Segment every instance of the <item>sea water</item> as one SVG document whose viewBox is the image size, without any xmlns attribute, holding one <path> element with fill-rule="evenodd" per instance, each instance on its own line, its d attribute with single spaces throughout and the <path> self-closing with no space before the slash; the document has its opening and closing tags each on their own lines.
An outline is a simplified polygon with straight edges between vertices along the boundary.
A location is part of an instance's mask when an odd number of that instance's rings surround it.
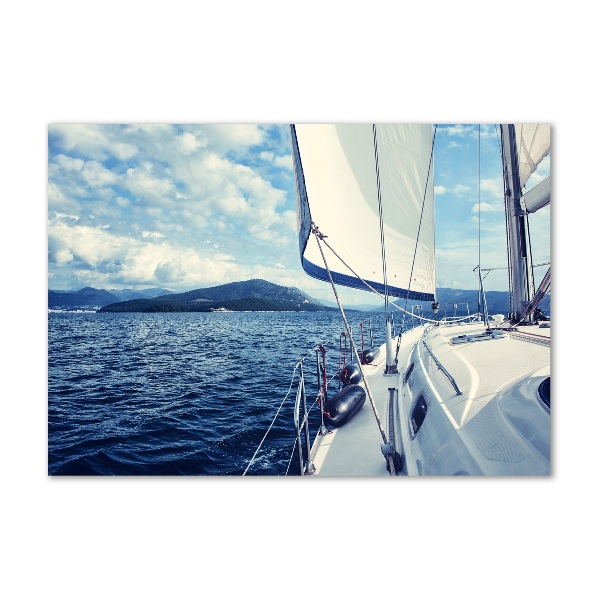
<svg viewBox="0 0 600 600">
<path fill-rule="evenodd" d="M 340 335 L 345 326 L 338 311 L 327 312 L 101 313 L 48 313 L 48 474 L 54 475 L 300 475 L 294 408 L 300 372 L 298 364 L 300 357 L 305 377 L 312 438 L 321 421 L 317 400 L 319 375 L 315 348 L 321 343 L 325 348 L 325 366 L 331 392 L 336 393 L 339 384 L 334 376 L 344 355 L 350 363 L 350 348 Z M 377 346 L 384 341 L 383 314 L 347 312 L 359 349 L 373 340 Z"/>
</svg>

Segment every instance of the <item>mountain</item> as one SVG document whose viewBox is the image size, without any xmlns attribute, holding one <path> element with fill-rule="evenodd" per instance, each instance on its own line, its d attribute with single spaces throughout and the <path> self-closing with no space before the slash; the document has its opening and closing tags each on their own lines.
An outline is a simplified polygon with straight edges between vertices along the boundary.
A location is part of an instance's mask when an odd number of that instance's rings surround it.
<svg viewBox="0 0 600 600">
<path fill-rule="evenodd" d="M 105 290 L 100 290 L 88 287 L 85 287 L 78 291 L 70 292 L 48 290 L 48 308 L 69 310 L 78 309 L 94 309 L 118 301 L 118 297 L 114 294 Z"/>
<path fill-rule="evenodd" d="M 439 303 L 438 317 L 442 316 L 463 316 L 478 312 L 478 290 L 458 290 L 450 288 L 436 288 L 436 298 Z M 506 291 L 486 291 L 485 295 L 489 315 L 500 314 L 507 315 L 510 310 L 510 294 Z M 411 310 L 413 306 L 421 305 L 424 317 L 431 317 L 433 313 L 431 307 L 431 302 L 424 302 L 411 300 L 406 303 L 407 310 Z M 540 307 L 546 315 L 550 316 L 550 295 L 541 302 Z M 400 306 L 404 308 L 405 299 L 394 301 Z M 383 305 L 374 310 L 381 312 L 385 310 Z"/>
<path fill-rule="evenodd" d="M 209 312 L 217 310 L 244 311 L 327 311 L 335 309 L 326 306 L 297 288 L 281 286 L 259 279 L 254 279 L 207 288 L 202 288 L 183 293 L 171 294 L 151 299 L 136 299 L 123 302 L 117 302 L 101 308 L 98 312 Z"/>
<path fill-rule="evenodd" d="M 344 310 L 352 310 L 366 312 L 375 310 L 379 310 L 379 306 L 372 304 L 354 304 L 352 305 L 343 305 Z M 318 299 L 320 303 L 327 307 L 338 309 L 338 305 L 337 302 L 333 302 L 328 300 Z"/>
<path fill-rule="evenodd" d="M 143 298 L 153 298 L 174 293 L 170 290 L 161 288 L 149 288 L 142 290 L 127 289 L 119 290 L 107 290 L 118 298 L 118 301 L 124 301 Z"/>
<path fill-rule="evenodd" d="M 96 310 L 102 307 L 119 301 L 137 298 L 152 298 L 158 296 L 173 293 L 168 290 L 157 288 L 151 288 L 144 290 L 111 290 L 97 289 L 89 287 L 85 287 L 77 291 L 64 291 L 48 290 L 48 308 L 55 310 Z"/>
<path fill-rule="evenodd" d="M 112 290 L 96 289 L 87 287 L 77 291 L 48 290 L 48 308 L 55 310 L 99 310 L 107 312 L 206 312 L 218 309 L 241 311 L 316 311 L 337 310 L 337 304 L 329 301 L 314 299 L 297 288 L 276 285 L 263 280 L 256 279 L 206 288 L 202 288 L 177 294 L 163 288 Z M 440 305 L 438 316 L 453 316 L 455 303 L 457 316 L 467 315 L 467 311 L 472 314 L 478 311 L 478 292 L 474 290 L 457 290 L 449 288 L 438 288 L 436 296 Z M 508 314 L 510 297 L 508 292 L 488 291 L 486 295 L 489 314 Z M 408 301 L 407 310 L 418 304 L 422 305 L 424 317 L 432 317 L 431 302 Z M 349 310 L 359 310 L 379 312 L 385 311 L 383 306 L 358 305 L 345 307 Z M 542 302 L 541 309 L 550 316 L 550 296 Z M 404 307 L 405 300 L 395 300 L 399 306 Z"/>
</svg>

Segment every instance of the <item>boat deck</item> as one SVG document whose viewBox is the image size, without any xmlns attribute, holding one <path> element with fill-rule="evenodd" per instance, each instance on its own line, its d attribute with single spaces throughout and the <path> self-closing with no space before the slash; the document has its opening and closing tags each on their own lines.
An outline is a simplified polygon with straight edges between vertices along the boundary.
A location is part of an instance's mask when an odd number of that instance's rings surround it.
<svg viewBox="0 0 600 600">
<path fill-rule="evenodd" d="M 460 394 L 455 392 L 446 374 L 434 364 L 428 371 L 429 382 L 453 429 L 476 458 L 482 472 L 491 474 L 503 463 L 511 460 L 511 456 L 525 457 L 531 452 L 521 444 L 520 435 L 515 435 L 514 428 L 502 426 L 504 432 L 492 440 L 486 433 L 491 425 L 498 426 L 498 416 L 503 410 L 498 404 L 499 393 L 512 383 L 532 374 L 548 376 L 550 372 L 550 326 L 527 326 L 514 328 L 498 339 L 452 343 L 453 338 L 480 334 L 485 330 L 482 322 L 433 328 L 424 338 L 430 351 L 453 379 L 460 390 Z M 364 477 L 389 475 L 381 449 L 383 439 L 368 396 L 365 404 L 351 420 L 339 428 L 316 439 L 311 454 L 316 474 L 321 476 Z M 401 378 L 410 361 L 413 348 L 424 332 L 423 326 L 404 334 L 398 358 L 398 375 L 385 375 L 385 346 L 381 347 L 375 364 L 362 366 L 385 432 L 390 431 L 387 426 L 390 388 L 401 390 Z M 420 346 L 421 360 L 432 361 L 426 350 Z M 528 460 L 519 458 L 523 468 L 527 468 Z M 403 423 L 409 418 L 401 407 Z"/>
<path fill-rule="evenodd" d="M 389 475 L 381 448 L 383 441 L 368 395 L 366 402 L 354 417 L 344 425 L 323 436 L 318 436 L 313 447 L 313 460 L 316 475 L 349 477 L 380 476 Z M 384 430 L 388 414 L 389 388 L 398 388 L 400 374 L 385 375 L 385 345 L 382 345 L 375 361 L 372 365 L 362 365 Z M 420 327 L 404 334 L 399 355 L 399 364 L 403 363 L 403 356 L 406 356 L 424 329 Z"/>
</svg>

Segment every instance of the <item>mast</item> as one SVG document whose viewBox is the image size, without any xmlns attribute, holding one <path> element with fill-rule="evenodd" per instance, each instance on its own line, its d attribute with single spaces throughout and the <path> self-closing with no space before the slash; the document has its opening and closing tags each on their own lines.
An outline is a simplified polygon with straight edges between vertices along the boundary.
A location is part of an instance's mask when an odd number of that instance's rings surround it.
<svg viewBox="0 0 600 600">
<path fill-rule="evenodd" d="M 528 225 L 525 211 L 521 208 L 521 190 L 516 136 L 514 124 L 502 124 L 501 128 L 502 140 L 502 153 L 504 170 L 505 190 L 505 207 L 507 224 L 509 281 L 511 290 L 511 318 L 516 321 L 520 320 L 532 297 L 533 284 L 531 270 Z"/>
</svg>

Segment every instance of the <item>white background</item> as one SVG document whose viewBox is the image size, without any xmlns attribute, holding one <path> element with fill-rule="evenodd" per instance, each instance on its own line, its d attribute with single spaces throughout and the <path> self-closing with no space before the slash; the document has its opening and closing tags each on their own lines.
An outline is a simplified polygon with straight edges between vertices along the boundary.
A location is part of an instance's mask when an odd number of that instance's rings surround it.
<svg viewBox="0 0 600 600">
<path fill-rule="evenodd" d="M 584 319 L 594 317 L 597 235 L 595 58 L 599 55 L 595 20 L 573 1 L 569 13 L 546 4 L 509 1 L 484 7 L 480 2 L 366 3 L 231 1 L 217 5 L 176 1 L 137 3 L 107 0 L 101 3 L 66 2 L 12 4 L 4 8 L 0 36 L 2 68 L 2 314 L 1 543 L 3 554 L 0 588 L 5 598 L 155 598 L 228 597 L 292 598 L 333 593 L 333 597 L 437 597 L 457 594 L 465 598 L 588 597 L 596 564 L 593 550 L 598 532 L 595 489 L 598 410 L 596 342 Z M 550 122 L 553 127 L 553 476 L 541 479 L 431 480 L 320 480 L 292 478 L 64 478 L 47 476 L 47 272 L 46 241 L 47 126 L 54 122 L 290 122 L 297 121 Z"/>
</svg>

